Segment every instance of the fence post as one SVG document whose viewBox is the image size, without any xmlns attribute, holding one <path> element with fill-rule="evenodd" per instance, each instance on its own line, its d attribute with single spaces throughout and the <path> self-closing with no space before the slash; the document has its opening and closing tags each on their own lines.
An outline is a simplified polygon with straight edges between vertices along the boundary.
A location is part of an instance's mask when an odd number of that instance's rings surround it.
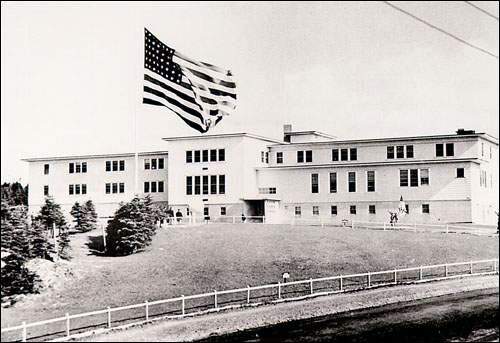
<svg viewBox="0 0 500 343">
<path fill-rule="evenodd" d="M 419 280 L 422 280 L 423 278 L 423 273 L 422 266 L 420 266 L 419 271 Z"/>
<path fill-rule="evenodd" d="M 247 285 L 247 304 L 250 304 L 250 287 L 251 286 Z"/>
<path fill-rule="evenodd" d="M 383 231 L 387 230 L 386 229 L 386 224 L 384 221 L 383 226 Z"/>
<path fill-rule="evenodd" d="M 281 284 L 278 280 L 278 299 L 281 299 Z"/>
<path fill-rule="evenodd" d="M 27 338 L 27 332 L 26 323 L 24 320 L 22 323 L 23 328 L 22 329 L 22 342 L 26 342 Z"/>
<path fill-rule="evenodd" d="M 351 224 L 351 229 L 354 229 L 354 222 L 352 219 Z"/>
<path fill-rule="evenodd" d="M 445 264 L 445 277 L 448 277 L 448 266 L 449 265 Z"/>
<path fill-rule="evenodd" d="M 473 263 L 471 260 L 470 265 L 470 274 L 473 274 Z"/>
<path fill-rule="evenodd" d="M 367 275 L 368 277 L 368 288 L 372 287 L 371 286 L 371 274 L 369 271 Z"/>
<path fill-rule="evenodd" d="M 448 235 L 449 231 L 449 226 L 450 225 L 446 224 L 446 232 Z"/>
<path fill-rule="evenodd" d="M 111 313 L 109 305 L 107 308 L 107 316 L 108 328 L 111 328 Z"/>
<path fill-rule="evenodd" d="M 394 284 L 397 284 L 397 272 L 395 269 L 394 274 Z"/>
<path fill-rule="evenodd" d="M 104 224 L 101 224 L 102 233 L 103 241 L 104 251 L 106 251 L 106 234 Z"/>
<path fill-rule="evenodd" d="M 417 232 L 417 225 L 418 224 L 414 223 L 414 232 Z"/>
<path fill-rule="evenodd" d="M 70 320 L 69 313 L 66 313 L 66 336 L 69 337 L 70 335 Z"/>
<path fill-rule="evenodd" d="M 340 277 L 340 291 L 343 291 L 343 279 L 344 278 Z"/>
<path fill-rule="evenodd" d="M 310 293 L 313 294 L 314 293 L 313 290 L 313 280 L 314 279 L 310 278 Z"/>
<path fill-rule="evenodd" d="M 145 311 L 146 321 L 150 320 L 149 319 L 149 304 L 147 299 L 145 302 Z"/>
<path fill-rule="evenodd" d="M 218 309 L 217 294 L 217 290 L 214 290 L 214 301 L 215 309 Z"/>
<path fill-rule="evenodd" d="M 185 314 L 185 296 L 183 295 L 181 295 L 182 301 L 182 307 L 181 305 L 182 311 L 182 316 L 186 315 Z"/>
</svg>

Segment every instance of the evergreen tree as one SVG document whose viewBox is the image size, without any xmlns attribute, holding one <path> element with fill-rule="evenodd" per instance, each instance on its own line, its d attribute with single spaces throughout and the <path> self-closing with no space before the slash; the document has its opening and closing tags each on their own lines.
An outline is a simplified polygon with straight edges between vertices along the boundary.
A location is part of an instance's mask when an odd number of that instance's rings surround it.
<svg viewBox="0 0 500 343">
<path fill-rule="evenodd" d="M 62 212 L 59 204 L 55 203 L 52 197 L 45 197 L 45 204 L 41 208 L 39 214 L 35 219 L 40 221 L 43 226 L 53 234 L 57 234 L 53 230 L 54 223 L 59 233 L 57 237 L 58 248 L 58 252 L 61 258 L 68 259 L 70 258 L 70 243 L 68 229 L 64 216 Z"/>
<path fill-rule="evenodd" d="M 55 253 L 53 241 L 48 237 L 48 232 L 43 225 L 39 220 L 33 220 L 30 226 L 29 232 L 30 250 L 30 258 L 36 258 L 51 259 L 51 254 Z"/>
<path fill-rule="evenodd" d="M 93 229 L 97 228 L 97 222 L 98 216 L 93 203 L 90 199 L 84 205 L 85 212 L 85 216 L 87 231 L 93 230 Z"/>
<path fill-rule="evenodd" d="M 39 278 L 35 273 L 29 271 L 24 265 L 25 259 L 13 252 L 2 249 L 2 255 L 1 259 L 2 263 L 1 272 L 1 295 L 2 299 L 7 296 L 30 293 L 34 292 L 34 288 Z"/>
<path fill-rule="evenodd" d="M 83 211 L 82 206 L 78 203 L 80 202 L 75 202 L 75 203 L 72 207 L 70 214 L 74 217 L 75 227 L 78 231 L 83 231 L 82 228 L 82 223 Z"/>
<path fill-rule="evenodd" d="M 117 256 L 132 254 L 143 250 L 149 245 L 156 230 L 156 219 L 158 215 L 156 207 L 152 203 L 151 199 L 149 196 L 144 199 L 134 198 L 131 202 L 123 204 L 120 207 L 115 213 L 113 220 L 109 224 L 107 228 L 107 252 L 112 255 Z"/>
</svg>

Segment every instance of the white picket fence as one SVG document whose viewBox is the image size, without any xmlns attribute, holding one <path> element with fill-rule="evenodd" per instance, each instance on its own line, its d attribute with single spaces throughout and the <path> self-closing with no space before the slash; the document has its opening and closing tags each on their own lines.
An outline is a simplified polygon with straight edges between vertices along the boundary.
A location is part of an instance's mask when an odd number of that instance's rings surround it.
<svg viewBox="0 0 500 343">
<path fill-rule="evenodd" d="M 153 306 L 170 303 L 176 304 L 178 314 L 167 316 L 162 313 L 154 315 L 157 319 L 174 318 L 181 318 L 203 313 L 238 307 L 257 305 L 264 302 L 253 302 L 252 300 L 265 298 L 269 302 L 273 303 L 310 297 L 392 285 L 426 282 L 475 275 L 483 275 L 498 274 L 498 259 L 491 259 L 487 260 L 474 261 L 423 266 L 408 268 L 317 278 L 297 281 L 281 282 L 259 286 L 248 286 L 243 288 L 211 292 L 200 294 L 153 301 L 147 301 L 132 305 L 117 307 L 110 307 L 100 310 L 72 315 L 68 313 L 63 317 L 30 323 L 24 322 L 20 325 L 1 329 L 2 334 L 14 331 L 21 331 L 21 341 L 26 342 L 28 338 L 28 329 L 59 322 L 65 324 L 65 332 L 58 331 L 38 332 L 34 339 L 38 340 L 42 337 L 63 340 L 71 339 L 73 332 L 81 333 L 83 329 L 89 329 L 88 323 L 83 327 L 71 327 L 72 320 L 85 317 L 106 315 L 106 322 L 99 325 L 108 328 L 112 327 L 112 314 L 121 311 L 144 308 L 141 319 L 132 323 L 142 323 L 152 320 L 151 311 Z M 199 308 L 199 306 L 189 307 L 185 304 L 189 301 L 208 298 L 208 308 L 204 310 L 188 312 L 191 308 Z M 229 294 L 239 294 L 243 297 L 235 300 L 220 299 Z M 132 318 L 130 313 L 129 317 L 121 318 L 118 322 L 128 321 Z M 297 297 L 286 297 L 287 294 L 297 294 L 301 295 Z M 269 294 L 256 294 L 265 290 L 270 290 Z M 233 303 L 233 305 L 223 306 L 227 303 Z M 14 340 L 9 336 L 9 341 Z"/>
</svg>

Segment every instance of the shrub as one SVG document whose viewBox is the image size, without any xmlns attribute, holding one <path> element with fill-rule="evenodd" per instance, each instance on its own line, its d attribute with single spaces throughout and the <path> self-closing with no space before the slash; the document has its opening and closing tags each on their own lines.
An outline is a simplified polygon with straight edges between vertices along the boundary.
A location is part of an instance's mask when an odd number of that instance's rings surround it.
<svg viewBox="0 0 500 343">
<path fill-rule="evenodd" d="M 143 199 L 135 197 L 130 203 L 121 204 L 120 208 L 116 211 L 113 219 L 111 220 L 106 229 L 107 253 L 114 256 L 120 256 L 132 254 L 144 250 L 151 242 L 152 238 L 156 231 L 156 221 L 158 216 L 156 207 L 152 203 L 151 198 L 148 196 Z"/>
</svg>

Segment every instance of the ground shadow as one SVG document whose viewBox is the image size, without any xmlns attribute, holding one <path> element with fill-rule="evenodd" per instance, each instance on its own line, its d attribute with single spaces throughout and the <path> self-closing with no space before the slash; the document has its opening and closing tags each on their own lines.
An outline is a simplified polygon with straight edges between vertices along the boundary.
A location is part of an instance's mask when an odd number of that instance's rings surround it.
<svg viewBox="0 0 500 343">
<path fill-rule="evenodd" d="M 102 256 L 106 256 L 103 238 L 102 234 L 97 236 L 88 236 L 88 240 L 89 240 L 86 244 L 89 250 L 89 255 Z"/>
</svg>

